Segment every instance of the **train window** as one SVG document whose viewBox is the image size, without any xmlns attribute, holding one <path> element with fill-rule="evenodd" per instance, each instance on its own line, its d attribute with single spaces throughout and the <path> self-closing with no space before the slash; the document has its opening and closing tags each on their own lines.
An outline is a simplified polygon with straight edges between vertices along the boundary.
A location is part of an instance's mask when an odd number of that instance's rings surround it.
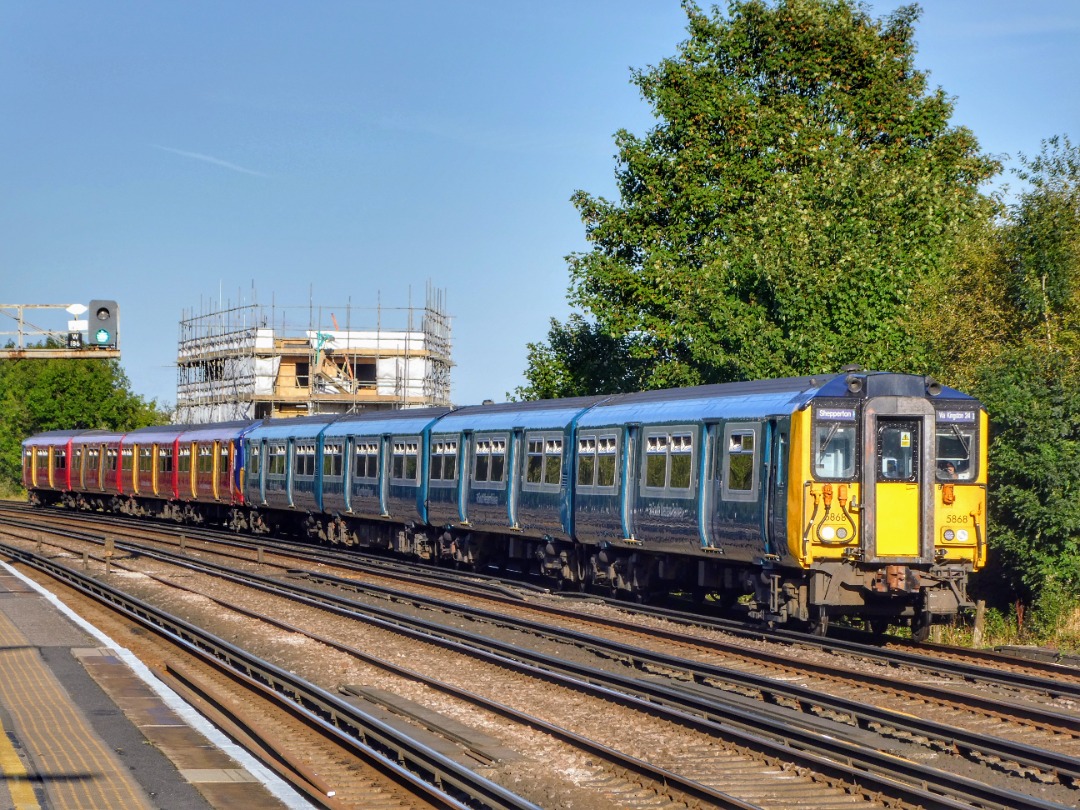
<svg viewBox="0 0 1080 810">
<path fill-rule="evenodd" d="M 158 453 L 158 473 L 171 473 L 173 470 L 173 453 L 172 448 L 159 448 Z"/>
<path fill-rule="evenodd" d="M 53 465 L 55 469 L 60 470 L 66 469 L 67 463 L 67 459 L 66 450 L 56 449 L 53 456 Z"/>
<path fill-rule="evenodd" d="M 729 438 L 728 447 L 729 453 L 728 488 L 734 491 L 748 491 L 753 488 L 754 458 L 754 433 L 733 433 Z"/>
<path fill-rule="evenodd" d="M 37 464 L 40 469 L 46 468 L 48 464 L 48 448 L 39 448 L 36 450 L 37 456 Z"/>
<path fill-rule="evenodd" d="M 814 433 L 814 475 L 820 479 L 848 479 L 854 477 L 856 468 L 856 451 L 857 445 L 855 425 L 846 425 L 836 422 L 823 422 L 816 425 Z"/>
<path fill-rule="evenodd" d="M 398 482 L 413 484 L 417 481 L 419 449 L 418 440 L 395 442 L 393 446 L 392 479 Z"/>
<path fill-rule="evenodd" d="M 342 446 L 338 444 L 325 444 L 323 450 L 323 459 L 322 472 L 324 476 L 339 478 L 343 475 L 343 463 Z"/>
<path fill-rule="evenodd" d="M 919 480 L 919 423 L 914 421 L 885 421 L 881 419 L 878 426 L 878 456 L 880 460 L 878 475 L 878 481 L 892 481 L 915 482 Z"/>
<path fill-rule="evenodd" d="M 432 441 L 430 460 L 430 481 L 454 481 L 457 477 L 457 464 L 458 442 L 454 440 Z"/>
<path fill-rule="evenodd" d="M 294 452 L 294 472 L 299 477 L 313 477 L 315 473 L 315 466 L 316 449 L 314 445 L 296 445 Z"/>
<path fill-rule="evenodd" d="M 249 479 L 254 480 L 260 475 L 261 456 L 261 445 L 254 443 L 248 443 L 247 448 L 247 463 Z M 184 457 L 184 450 L 181 450 L 180 464 L 182 472 L 186 471 L 183 469 Z"/>
<path fill-rule="evenodd" d="M 106 454 L 105 469 L 110 472 L 115 472 L 118 464 L 118 451 L 115 449 L 107 449 Z"/>
<path fill-rule="evenodd" d="M 645 437 L 645 459 L 644 484 L 645 488 L 675 490 L 681 495 L 689 494 L 693 477 L 694 444 L 693 435 L 687 432 L 659 432 L 647 433 Z"/>
<path fill-rule="evenodd" d="M 138 468 L 139 472 L 150 472 L 153 470 L 152 447 L 140 447 L 138 453 Z"/>
<path fill-rule="evenodd" d="M 134 463 L 134 453 L 132 448 L 128 447 L 123 449 L 121 453 L 121 468 L 122 472 L 132 472 Z"/>
<path fill-rule="evenodd" d="M 282 477 L 286 475 L 286 447 L 283 445 L 269 445 L 267 449 L 267 475 Z"/>
<path fill-rule="evenodd" d="M 615 436 L 591 436 L 580 436 L 578 443 L 578 467 L 577 482 L 579 487 L 597 487 L 612 488 L 615 484 L 617 441 Z"/>
<path fill-rule="evenodd" d="M 783 433 L 779 433 L 777 439 L 776 473 L 775 477 L 776 487 L 780 489 L 787 487 L 787 435 Z"/>
<path fill-rule="evenodd" d="M 937 466 L 936 473 L 938 481 L 973 481 L 977 473 L 977 430 L 974 411 L 938 413 L 936 432 L 936 452 Z"/>
<path fill-rule="evenodd" d="M 692 475 L 693 447 L 693 439 L 691 434 L 672 435 L 670 446 L 670 466 L 669 487 L 676 489 L 689 489 L 691 485 Z"/>
<path fill-rule="evenodd" d="M 578 442 L 578 453 L 577 462 L 578 466 L 577 485 L 582 486 L 593 486 L 595 482 L 597 439 L 593 437 L 581 437 Z"/>
<path fill-rule="evenodd" d="M 545 436 L 538 434 L 530 434 L 526 440 L 526 489 L 533 490 L 542 489 L 557 490 L 561 483 L 563 441 L 561 436 Z"/>
<path fill-rule="evenodd" d="M 197 453 L 197 464 L 196 468 L 198 473 L 213 473 L 213 449 L 209 446 L 199 446 Z"/>
<path fill-rule="evenodd" d="M 721 466 L 718 471 L 721 479 L 721 497 L 726 500 L 747 501 L 755 499 L 758 485 L 758 438 L 759 426 L 744 424 L 729 424 L 725 426 L 723 447 L 724 451 L 718 458 L 718 462 Z"/>
<path fill-rule="evenodd" d="M 505 474 L 506 438 L 477 439 L 475 446 L 473 480 L 480 483 L 500 483 L 504 481 Z"/>
<path fill-rule="evenodd" d="M 379 444 L 372 442 L 356 444 L 355 450 L 353 472 L 354 478 L 374 480 L 378 478 L 378 460 Z"/>
</svg>

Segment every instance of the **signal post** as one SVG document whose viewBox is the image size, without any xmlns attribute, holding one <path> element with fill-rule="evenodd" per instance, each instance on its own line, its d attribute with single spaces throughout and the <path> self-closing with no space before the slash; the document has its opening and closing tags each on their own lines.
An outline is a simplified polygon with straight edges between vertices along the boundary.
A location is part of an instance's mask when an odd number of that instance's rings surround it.
<svg viewBox="0 0 1080 810">
<path fill-rule="evenodd" d="M 65 305 L 27 304 L 0 305 L 0 359 L 119 359 L 119 309 L 116 301 L 97 299 L 89 302 L 89 306 L 78 304 Z M 45 328 L 37 323 L 39 317 L 53 315 L 49 310 L 62 310 L 72 317 L 66 321 L 67 329 Z M 28 341 L 37 341 L 36 345 L 27 345 Z M 13 320 L 15 329 L 8 328 Z"/>
</svg>

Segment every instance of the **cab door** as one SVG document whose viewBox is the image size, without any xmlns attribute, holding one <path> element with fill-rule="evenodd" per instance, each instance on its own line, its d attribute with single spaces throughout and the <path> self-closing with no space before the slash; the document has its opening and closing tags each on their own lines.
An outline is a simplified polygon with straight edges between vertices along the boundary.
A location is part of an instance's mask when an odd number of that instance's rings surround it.
<svg viewBox="0 0 1080 810">
<path fill-rule="evenodd" d="M 922 420 L 917 418 L 879 416 L 876 425 L 876 438 L 875 490 L 878 557 L 918 557 L 920 553 L 922 503 L 921 498 L 921 438 Z"/>
</svg>

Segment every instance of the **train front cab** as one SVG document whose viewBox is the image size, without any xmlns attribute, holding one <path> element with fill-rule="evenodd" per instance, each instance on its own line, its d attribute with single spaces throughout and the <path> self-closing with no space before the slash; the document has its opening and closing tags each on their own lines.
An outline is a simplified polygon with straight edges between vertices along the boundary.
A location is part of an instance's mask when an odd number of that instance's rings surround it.
<svg viewBox="0 0 1080 810">
<path fill-rule="evenodd" d="M 849 377 L 850 397 L 817 398 L 792 417 L 792 459 L 794 482 L 788 493 L 788 552 L 807 573 L 804 583 L 785 582 L 782 576 L 764 578 L 771 590 L 757 599 L 764 618 L 800 618 L 824 628 L 830 616 L 856 612 L 880 630 L 890 623 L 908 623 L 920 637 L 934 623 L 946 621 L 970 605 L 966 589 L 969 574 L 983 566 L 986 556 L 986 413 L 974 399 L 909 374 Z"/>
</svg>

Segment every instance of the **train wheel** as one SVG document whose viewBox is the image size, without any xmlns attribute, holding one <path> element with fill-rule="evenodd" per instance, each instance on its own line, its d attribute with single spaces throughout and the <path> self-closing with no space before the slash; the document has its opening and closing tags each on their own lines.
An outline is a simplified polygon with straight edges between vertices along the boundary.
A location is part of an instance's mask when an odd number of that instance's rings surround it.
<svg viewBox="0 0 1080 810">
<path fill-rule="evenodd" d="M 926 642 L 930 637 L 932 626 L 929 615 L 923 614 L 916 617 L 911 620 L 911 635 L 913 640 L 920 643 Z"/>
<path fill-rule="evenodd" d="M 872 618 L 868 620 L 869 628 L 875 638 L 880 638 L 887 634 L 889 627 L 889 620 L 885 618 Z"/>
<path fill-rule="evenodd" d="M 829 624 L 829 617 L 826 607 L 822 606 L 817 609 L 816 617 L 811 620 L 808 627 L 808 632 L 812 635 L 822 637 L 827 635 Z"/>
</svg>

